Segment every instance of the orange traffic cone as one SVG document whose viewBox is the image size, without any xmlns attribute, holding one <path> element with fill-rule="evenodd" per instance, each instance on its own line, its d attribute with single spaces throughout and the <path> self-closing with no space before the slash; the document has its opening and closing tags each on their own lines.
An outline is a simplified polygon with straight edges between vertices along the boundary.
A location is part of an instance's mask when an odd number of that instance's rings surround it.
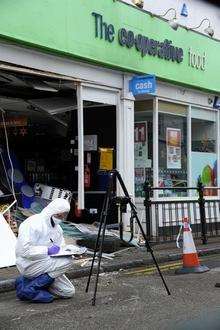
<svg viewBox="0 0 220 330">
<path fill-rule="evenodd" d="M 193 238 L 192 233 L 188 219 L 189 218 L 184 218 L 183 221 L 183 266 L 182 268 L 177 270 L 176 273 L 177 274 L 198 273 L 209 271 L 209 268 L 205 266 L 200 264 Z"/>
</svg>

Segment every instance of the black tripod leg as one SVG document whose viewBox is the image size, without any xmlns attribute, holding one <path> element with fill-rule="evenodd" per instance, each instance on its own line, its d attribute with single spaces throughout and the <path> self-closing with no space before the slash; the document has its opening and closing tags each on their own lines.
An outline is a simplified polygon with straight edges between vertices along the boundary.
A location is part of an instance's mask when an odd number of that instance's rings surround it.
<svg viewBox="0 0 220 330">
<path fill-rule="evenodd" d="M 106 226 L 107 218 L 108 203 L 107 201 L 106 213 L 104 214 L 104 218 L 102 234 L 101 240 L 99 248 L 98 259 L 98 264 L 96 276 L 95 285 L 94 293 L 92 301 L 92 305 L 94 306 L 96 301 L 96 296 L 98 284 L 100 270 L 102 255 L 103 244 L 105 235 Z"/>
<path fill-rule="evenodd" d="M 103 225 L 101 238 L 100 247 L 99 245 L 98 263 L 96 276 L 94 293 L 93 297 L 92 304 L 94 307 L 96 300 L 96 295 L 97 291 L 100 268 L 102 256 L 103 243 L 104 241 L 106 227 L 107 219 L 108 212 L 111 205 L 110 200 L 111 200 L 111 196 L 113 189 L 113 185 L 114 175 L 115 174 L 110 171 L 108 175 L 108 180 L 109 178 L 106 196 L 105 203 L 103 206 L 102 212 L 103 216 Z"/>
<path fill-rule="evenodd" d="M 156 267 L 161 278 L 168 295 L 172 295 L 171 294 L 168 287 L 162 274 L 159 266 L 155 257 L 152 249 L 148 241 L 141 224 L 138 218 L 137 213 L 136 216 L 136 220 L 141 231 L 144 238 L 147 249 L 151 254 L 153 260 Z"/>
<path fill-rule="evenodd" d="M 124 183 L 121 176 L 118 171 L 115 170 L 114 172 L 119 181 L 119 182 L 124 193 L 127 198 L 128 196 L 129 202 L 129 204 L 132 210 L 138 225 L 144 238 L 146 246 L 151 255 L 156 267 L 161 278 L 168 295 L 170 295 L 171 294 L 165 281 L 158 264 L 155 257 L 152 249 L 149 243 L 145 234 L 142 226 L 138 217 L 135 206 L 134 205 L 131 201 L 128 192 Z"/>
<path fill-rule="evenodd" d="M 93 270 L 94 263 L 96 255 L 99 247 L 98 261 L 98 264 L 96 278 L 94 296 L 93 295 L 92 305 L 95 305 L 96 297 L 100 268 L 102 255 L 102 251 L 104 239 L 107 220 L 107 215 L 109 210 L 109 206 L 113 190 L 113 183 L 114 175 L 115 174 L 110 171 L 108 174 L 108 184 L 104 202 L 100 218 L 100 224 L 96 242 L 92 263 L 90 270 L 89 278 L 87 283 L 86 292 L 88 292 L 88 290 Z M 100 237 L 101 236 L 101 241 L 99 246 Z M 101 235 L 101 230 L 102 230 L 102 234 Z"/>
<path fill-rule="evenodd" d="M 100 217 L 100 221 L 99 228 L 97 236 L 96 241 L 94 252 L 92 262 L 88 279 L 86 289 L 85 291 L 88 292 L 89 287 L 93 270 L 95 260 L 97 251 L 98 251 L 99 240 L 100 240 L 101 231 L 103 223 L 103 215 L 105 208 L 106 210 L 107 195 L 108 194 L 106 194 L 103 205 L 102 211 Z"/>
<path fill-rule="evenodd" d="M 95 249 L 93 255 L 92 263 L 90 269 L 90 271 L 87 283 L 86 290 L 84 291 L 88 292 L 89 287 L 93 270 L 95 260 L 97 251 L 98 250 L 98 246 L 100 238 L 101 230 L 103 221 L 100 221 L 99 229 L 98 234 L 96 240 Z"/>
</svg>

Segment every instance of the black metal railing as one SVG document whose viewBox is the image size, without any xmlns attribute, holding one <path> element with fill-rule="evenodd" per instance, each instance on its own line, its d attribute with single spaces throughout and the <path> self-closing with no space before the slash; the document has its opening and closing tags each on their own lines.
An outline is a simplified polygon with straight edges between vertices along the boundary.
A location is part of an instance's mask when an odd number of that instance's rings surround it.
<svg viewBox="0 0 220 330">
<path fill-rule="evenodd" d="M 207 191 L 215 191 L 216 195 L 220 187 L 204 187 L 199 179 L 197 187 L 178 187 L 174 188 L 164 187 L 153 187 L 146 181 L 144 185 L 145 198 L 144 202 L 146 223 L 146 232 L 148 240 L 158 242 L 162 242 L 175 240 L 178 234 L 180 226 L 183 222 L 183 218 L 187 217 L 191 225 L 192 231 L 195 238 L 201 238 L 203 244 L 206 244 L 208 237 L 218 236 L 220 232 L 220 200 L 217 196 L 210 199 L 205 198 Z M 161 191 L 178 191 L 178 190 L 187 192 L 191 190 L 195 191 L 195 197 L 172 199 L 171 198 L 167 199 L 159 198 L 155 201 L 152 197 L 155 190 Z"/>
</svg>

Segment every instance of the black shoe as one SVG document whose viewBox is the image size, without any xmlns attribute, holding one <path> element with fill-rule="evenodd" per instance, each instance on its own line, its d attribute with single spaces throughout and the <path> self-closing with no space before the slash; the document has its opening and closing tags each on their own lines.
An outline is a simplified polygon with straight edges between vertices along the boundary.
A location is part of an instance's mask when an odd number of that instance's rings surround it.
<svg viewBox="0 0 220 330">
<path fill-rule="evenodd" d="M 215 285 L 215 287 L 220 287 L 220 283 L 218 281 Z"/>
</svg>

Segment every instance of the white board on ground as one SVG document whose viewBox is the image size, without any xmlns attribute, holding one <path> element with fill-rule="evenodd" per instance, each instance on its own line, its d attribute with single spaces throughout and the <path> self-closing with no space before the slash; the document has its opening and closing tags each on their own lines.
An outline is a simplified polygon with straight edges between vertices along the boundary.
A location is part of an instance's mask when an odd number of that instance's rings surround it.
<svg viewBox="0 0 220 330">
<path fill-rule="evenodd" d="M 0 268 L 11 266 L 14 266 L 16 261 L 15 254 L 16 237 L 10 227 L 1 213 L 0 214 Z"/>
</svg>

